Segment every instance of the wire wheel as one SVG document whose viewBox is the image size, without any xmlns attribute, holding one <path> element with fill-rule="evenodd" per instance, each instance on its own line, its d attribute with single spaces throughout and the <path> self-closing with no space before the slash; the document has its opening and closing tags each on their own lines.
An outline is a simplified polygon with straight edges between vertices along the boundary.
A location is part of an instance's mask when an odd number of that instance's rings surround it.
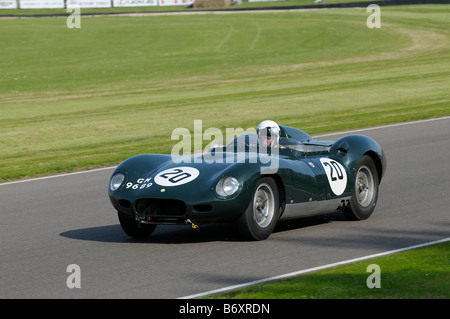
<svg viewBox="0 0 450 319">
<path fill-rule="evenodd" d="M 371 170 L 366 166 L 361 166 L 358 171 L 356 177 L 355 186 L 356 192 L 356 198 L 359 204 L 363 207 L 368 207 L 372 201 L 375 192 L 374 181 L 373 175 Z"/>
<path fill-rule="evenodd" d="M 264 184 L 260 184 L 255 193 L 253 200 L 253 206 L 254 218 L 256 222 L 259 227 L 264 228 L 268 226 L 271 222 L 274 216 L 275 212 L 275 206 L 274 204 L 275 200 L 273 191 L 271 187 L 266 183 L 262 183 Z"/>
<path fill-rule="evenodd" d="M 280 211 L 279 198 L 277 186 L 275 180 L 269 177 L 262 177 L 257 183 L 252 197 L 247 208 L 237 221 L 241 234 L 246 238 L 252 240 L 263 240 L 269 237 L 274 229 L 279 217 Z"/>
<path fill-rule="evenodd" d="M 364 220 L 371 216 L 375 208 L 378 196 L 379 185 L 379 181 L 376 167 L 371 157 L 366 155 L 361 158 L 357 169 L 352 194 L 349 205 L 343 209 L 343 212 L 346 217 L 351 220 Z"/>
</svg>

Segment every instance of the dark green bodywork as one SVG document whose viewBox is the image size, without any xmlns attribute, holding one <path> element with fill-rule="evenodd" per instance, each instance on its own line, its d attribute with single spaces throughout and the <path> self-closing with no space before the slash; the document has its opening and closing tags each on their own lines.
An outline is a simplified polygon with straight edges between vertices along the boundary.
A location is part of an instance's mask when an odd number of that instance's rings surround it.
<svg viewBox="0 0 450 319">
<path fill-rule="evenodd" d="M 265 175 L 261 173 L 262 161 L 252 161 L 256 155 L 250 152 L 245 152 L 245 160 L 238 160 L 239 152 L 230 153 L 228 148 L 223 148 L 223 158 L 234 159 L 231 163 L 207 162 L 216 155 L 215 150 L 189 157 L 190 163 L 175 163 L 170 155 L 156 154 L 137 155 L 126 160 L 118 166 L 112 176 L 119 172 L 125 175 L 125 180 L 120 188 L 115 192 L 109 191 L 110 200 L 115 209 L 121 213 L 132 216 L 136 215 L 136 201 L 144 199 L 158 199 L 163 203 L 167 200 L 177 200 L 184 203 L 185 209 L 183 216 L 177 215 L 177 218 L 155 219 L 148 223 L 175 224 L 184 223 L 189 220 L 197 224 L 230 221 L 236 219 L 247 209 L 254 193 L 257 181 Z M 295 204 L 308 203 L 303 209 L 337 199 L 347 199 L 352 195 L 356 170 L 363 155 L 370 155 L 376 166 L 380 182 L 386 168 L 386 158 L 379 144 L 369 137 L 361 135 L 352 135 L 344 137 L 335 142 L 316 140 L 301 130 L 280 125 L 281 131 L 280 146 L 278 158 L 278 171 L 268 175 L 276 180 L 282 213 L 286 206 L 296 208 Z M 193 167 L 199 170 L 199 176 L 189 183 L 172 187 L 166 187 L 153 183 L 155 175 L 167 169 L 176 167 Z M 345 191 L 337 197 L 331 190 L 324 168 L 320 161 L 321 158 L 329 158 L 339 163 L 345 168 L 348 179 Z M 236 195 L 225 199 L 216 194 L 215 188 L 219 180 L 226 176 L 233 176 L 239 181 L 241 190 Z M 147 181 L 152 186 L 140 188 L 142 184 L 137 183 L 137 189 L 126 188 L 127 183 L 134 183 L 138 181 Z M 323 204 L 324 210 L 311 210 L 315 213 L 330 213 L 330 208 Z M 338 209 L 333 203 L 332 209 Z"/>
</svg>

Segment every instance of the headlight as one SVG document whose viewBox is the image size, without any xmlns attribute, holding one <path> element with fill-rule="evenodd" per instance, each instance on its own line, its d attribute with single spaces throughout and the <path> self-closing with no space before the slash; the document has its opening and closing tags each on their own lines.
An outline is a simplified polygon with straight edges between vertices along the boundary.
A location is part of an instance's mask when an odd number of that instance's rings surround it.
<svg viewBox="0 0 450 319">
<path fill-rule="evenodd" d="M 110 190 L 114 192 L 115 191 L 121 186 L 125 178 L 125 176 L 121 173 L 117 173 L 111 178 L 110 185 Z"/>
<path fill-rule="evenodd" d="M 216 187 L 216 193 L 220 196 L 224 197 L 228 197 L 234 195 L 239 190 L 240 186 L 238 180 L 233 177 L 230 176 L 222 178 L 217 184 Z"/>
</svg>

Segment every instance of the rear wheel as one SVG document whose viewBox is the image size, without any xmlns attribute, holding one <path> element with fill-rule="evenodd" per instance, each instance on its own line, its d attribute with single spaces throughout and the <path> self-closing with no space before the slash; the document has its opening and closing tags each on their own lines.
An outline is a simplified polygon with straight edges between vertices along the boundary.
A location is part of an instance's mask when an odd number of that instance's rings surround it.
<svg viewBox="0 0 450 319">
<path fill-rule="evenodd" d="M 279 199 L 276 182 L 271 178 L 261 178 L 258 182 L 251 201 L 248 207 L 238 220 L 238 224 L 241 234 L 245 237 L 252 240 L 263 240 L 269 237 L 273 231 L 278 220 L 280 210 Z"/>
<path fill-rule="evenodd" d="M 155 229 L 157 225 L 151 224 L 145 224 L 139 223 L 134 219 L 130 216 L 126 215 L 122 213 L 118 212 L 118 216 L 119 218 L 120 224 L 124 232 L 129 236 L 135 238 L 145 238 L 149 236 Z"/>
<path fill-rule="evenodd" d="M 350 203 L 343 211 L 344 215 L 349 219 L 354 220 L 363 220 L 369 218 L 373 212 L 375 208 L 378 196 L 379 185 L 379 181 L 376 167 L 371 157 L 366 155 L 361 158 L 357 169 L 353 191 Z"/>
</svg>

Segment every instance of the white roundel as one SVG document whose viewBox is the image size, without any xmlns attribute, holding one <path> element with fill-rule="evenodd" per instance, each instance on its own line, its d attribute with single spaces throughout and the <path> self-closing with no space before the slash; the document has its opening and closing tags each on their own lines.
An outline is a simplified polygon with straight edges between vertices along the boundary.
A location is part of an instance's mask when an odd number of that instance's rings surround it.
<svg viewBox="0 0 450 319">
<path fill-rule="evenodd" d="M 347 183 L 347 174 L 344 167 L 336 161 L 328 158 L 321 158 L 320 160 L 325 171 L 332 191 L 336 195 L 341 195 L 345 190 Z"/>
<path fill-rule="evenodd" d="M 163 171 L 157 174 L 154 179 L 155 183 L 161 186 L 177 186 L 182 185 L 188 183 L 192 181 L 198 177 L 200 173 L 196 168 L 190 167 L 174 167 L 176 168 L 171 168 Z"/>
</svg>

